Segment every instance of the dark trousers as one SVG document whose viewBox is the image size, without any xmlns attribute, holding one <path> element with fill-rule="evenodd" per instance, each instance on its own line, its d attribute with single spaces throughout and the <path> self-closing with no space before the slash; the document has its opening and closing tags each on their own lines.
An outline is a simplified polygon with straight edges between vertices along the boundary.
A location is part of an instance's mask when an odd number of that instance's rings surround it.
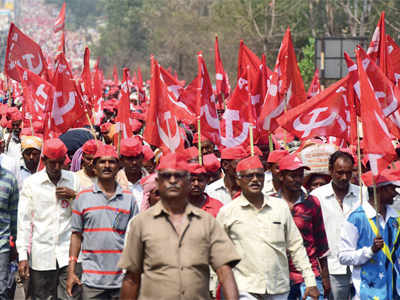
<svg viewBox="0 0 400 300">
<path fill-rule="evenodd" d="M 30 270 L 30 282 L 32 290 L 32 300 L 59 300 L 57 299 L 66 300 L 79 300 L 81 295 L 77 295 L 76 297 L 71 297 L 67 294 L 66 289 L 67 271 L 67 267 L 59 268 L 57 264 L 57 269 L 48 271 L 40 271 Z M 80 264 L 77 264 L 76 268 L 76 272 L 81 273 Z M 80 278 L 80 274 L 78 275 Z"/>
<path fill-rule="evenodd" d="M 83 285 L 82 294 L 82 299 L 85 300 L 118 300 L 119 298 L 120 293 L 120 289 L 103 289 L 93 288 L 86 285 Z"/>
<path fill-rule="evenodd" d="M 12 299 L 14 296 L 16 286 L 15 281 L 15 273 L 10 274 L 10 252 L 6 252 L 4 253 L 0 253 L 0 300 L 5 300 Z"/>
</svg>

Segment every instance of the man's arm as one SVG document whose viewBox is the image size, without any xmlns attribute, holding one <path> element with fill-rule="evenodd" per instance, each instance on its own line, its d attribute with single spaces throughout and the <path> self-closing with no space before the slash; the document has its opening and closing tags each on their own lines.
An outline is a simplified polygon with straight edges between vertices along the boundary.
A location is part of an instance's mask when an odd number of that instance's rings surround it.
<svg viewBox="0 0 400 300">
<path fill-rule="evenodd" d="M 72 296 L 72 289 L 75 284 L 81 285 L 82 284 L 78 277 L 75 273 L 75 268 L 80 251 L 81 248 L 82 236 L 80 232 L 73 232 L 71 235 L 71 240 L 70 245 L 69 256 L 70 256 L 68 268 L 68 275 L 66 285 L 66 287 L 68 295 Z"/>
<path fill-rule="evenodd" d="M 123 300 L 137 300 L 139 293 L 140 284 L 141 280 L 141 273 L 135 273 L 128 271 L 127 272 L 123 280 L 120 295 L 120 299 Z"/>
<path fill-rule="evenodd" d="M 220 267 L 216 270 L 216 271 L 218 278 L 219 281 L 222 286 L 223 293 L 225 297 L 226 300 L 238 300 L 239 298 L 238 288 L 237 287 L 232 270 L 232 268 L 228 265 L 224 265 Z"/>
</svg>

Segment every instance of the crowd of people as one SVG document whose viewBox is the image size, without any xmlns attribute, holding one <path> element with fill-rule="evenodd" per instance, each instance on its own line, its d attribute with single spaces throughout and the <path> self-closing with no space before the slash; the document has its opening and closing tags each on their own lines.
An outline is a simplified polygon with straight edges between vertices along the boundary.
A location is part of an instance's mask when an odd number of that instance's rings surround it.
<svg viewBox="0 0 400 300">
<path fill-rule="evenodd" d="M 399 217 L 396 187 L 400 186 L 400 166 L 396 162 L 376 177 L 372 176 L 368 163 L 358 173 L 357 158 L 350 149 L 333 146 L 331 152 L 325 154 L 325 169 L 317 171 L 302 153 L 304 149 L 326 145 L 322 139 L 315 139 L 305 145 L 287 144 L 260 138 L 254 145 L 219 148 L 192 128 L 182 126 L 186 149 L 173 153 L 165 153 L 145 141 L 141 135 L 146 124 L 145 105 L 132 98 L 132 138 L 119 139 L 116 126 L 118 87 L 109 87 L 105 93 L 104 114 L 96 133 L 85 127 L 71 129 L 57 138 L 43 140 L 43 125 L 36 122 L 29 127 L 24 124 L 22 112 L 15 106 L 6 107 L 7 125 L 0 133 L 0 299 L 13 299 L 16 284 L 23 285 L 25 299 L 264 299 L 272 300 L 287 299 L 400 299 L 399 258 Z"/>
</svg>

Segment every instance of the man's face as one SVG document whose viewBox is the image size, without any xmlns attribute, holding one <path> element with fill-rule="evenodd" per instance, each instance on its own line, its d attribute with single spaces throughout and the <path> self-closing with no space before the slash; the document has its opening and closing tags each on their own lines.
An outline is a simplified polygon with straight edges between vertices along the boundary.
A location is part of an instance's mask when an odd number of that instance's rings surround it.
<svg viewBox="0 0 400 300">
<path fill-rule="evenodd" d="M 204 141 L 203 140 L 201 145 L 202 153 L 203 156 L 209 154 L 214 153 L 214 145 L 211 141 L 207 140 Z"/>
<path fill-rule="evenodd" d="M 87 153 L 82 153 L 82 164 L 85 170 L 87 171 L 91 171 L 93 167 L 93 159 L 94 155 L 86 154 Z"/>
<path fill-rule="evenodd" d="M 158 172 L 157 180 L 159 192 L 162 199 L 170 199 L 183 198 L 187 196 L 190 190 L 190 186 L 189 173 L 183 171 L 171 169 L 163 169 Z"/>
<path fill-rule="evenodd" d="M 277 163 L 273 163 L 271 166 L 270 170 L 271 170 L 272 177 L 275 179 L 278 179 L 279 181 L 279 172 L 280 174 L 279 165 Z"/>
<path fill-rule="evenodd" d="M 56 159 L 51 159 L 44 157 L 43 161 L 45 165 L 47 174 L 50 176 L 48 177 L 56 178 L 61 176 L 61 171 L 63 168 L 65 157 L 60 158 Z"/>
<path fill-rule="evenodd" d="M 36 149 L 32 148 L 27 148 L 23 153 L 23 157 L 26 167 L 30 170 L 36 170 L 40 160 L 40 151 Z"/>
<path fill-rule="evenodd" d="M 155 165 L 152 159 L 150 160 L 145 161 L 143 160 L 142 162 L 142 166 L 146 169 L 149 174 L 152 174 L 154 172 L 155 166 Z"/>
<path fill-rule="evenodd" d="M 201 173 L 203 174 L 191 174 L 191 185 L 190 196 L 198 197 L 202 195 L 208 182 L 208 178 L 207 174 Z"/>
<path fill-rule="evenodd" d="M 125 156 L 121 156 L 121 161 L 122 165 L 124 168 L 126 173 L 141 173 L 142 164 L 143 160 L 143 154 L 141 154 L 137 156 L 128 156 L 130 157 Z"/>
<path fill-rule="evenodd" d="M 21 125 L 22 121 L 20 120 L 16 120 L 18 121 L 12 121 L 12 130 L 15 134 L 16 136 L 20 136 L 19 135 L 21 131 Z"/>
<path fill-rule="evenodd" d="M 384 205 L 392 205 L 394 201 L 394 197 L 397 195 L 396 188 L 398 187 L 392 184 L 388 184 L 390 185 L 383 186 L 379 188 L 380 190 L 380 199 Z"/>
<path fill-rule="evenodd" d="M 117 158 L 110 156 L 105 156 L 103 157 L 97 158 L 94 162 L 94 172 L 98 178 L 99 180 L 103 179 L 105 180 L 110 179 L 114 179 L 116 175 L 119 170 L 119 162 Z"/>
<path fill-rule="evenodd" d="M 319 187 L 328 183 L 329 182 L 326 177 L 321 176 L 317 176 L 313 178 L 310 184 L 309 191 L 310 192 L 315 189 Z"/>
<path fill-rule="evenodd" d="M 282 186 L 290 191 L 295 192 L 299 192 L 301 189 L 304 178 L 304 168 L 298 168 L 300 169 L 292 170 L 284 170 L 280 172 L 280 179 L 282 183 Z"/>
<path fill-rule="evenodd" d="M 349 159 L 344 158 L 340 157 L 335 162 L 332 168 L 332 170 L 330 170 L 333 184 L 340 189 L 347 189 L 349 185 L 350 181 L 352 177 L 352 172 L 353 166 L 351 160 Z"/>
<path fill-rule="evenodd" d="M 262 190 L 264 183 L 264 170 L 260 168 L 258 169 L 251 169 L 242 171 L 238 174 L 241 176 L 237 179 L 237 182 L 240 187 L 242 192 L 245 196 L 248 195 L 253 195 L 260 194 Z"/>
</svg>

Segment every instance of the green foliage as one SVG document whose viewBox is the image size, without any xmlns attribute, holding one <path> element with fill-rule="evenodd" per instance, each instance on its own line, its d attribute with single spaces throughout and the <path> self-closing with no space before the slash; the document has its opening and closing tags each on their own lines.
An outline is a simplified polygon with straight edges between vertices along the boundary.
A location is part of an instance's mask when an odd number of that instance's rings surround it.
<svg viewBox="0 0 400 300">
<path fill-rule="evenodd" d="M 298 63 L 302 77 L 304 81 L 305 87 L 310 85 L 311 81 L 312 81 L 315 70 L 314 58 L 315 54 L 315 39 L 313 38 L 309 38 L 308 40 L 308 44 L 304 46 L 301 50 L 302 56 L 301 60 Z"/>
</svg>

